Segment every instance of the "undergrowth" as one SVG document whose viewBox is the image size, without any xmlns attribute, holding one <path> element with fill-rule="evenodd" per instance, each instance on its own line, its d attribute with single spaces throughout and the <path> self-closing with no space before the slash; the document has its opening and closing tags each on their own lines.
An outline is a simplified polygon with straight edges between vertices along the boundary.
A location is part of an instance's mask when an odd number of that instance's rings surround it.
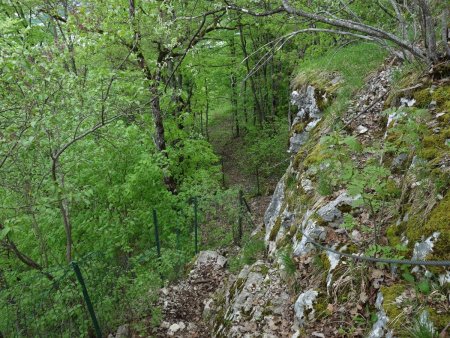
<svg viewBox="0 0 450 338">
<path fill-rule="evenodd" d="M 229 259 L 229 270 L 233 273 L 237 273 L 246 265 L 250 265 L 254 263 L 259 259 L 264 257 L 265 249 L 265 244 L 263 239 L 257 238 L 244 238 L 244 244 L 241 249 L 239 254 Z"/>
<path fill-rule="evenodd" d="M 342 78 L 341 84 L 337 91 L 335 100 L 328 110 L 336 113 L 345 111 L 353 94 L 364 85 L 366 77 L 380 65 L 387 56 L 387 52 L 375 44 L 367 43 L 361 43 L 330 50 L 319 57 L 305 59 L 300 63 L 296 73 L 301 73 L 314 71 L 327 72 L 337 72 Z"/>
</svg>

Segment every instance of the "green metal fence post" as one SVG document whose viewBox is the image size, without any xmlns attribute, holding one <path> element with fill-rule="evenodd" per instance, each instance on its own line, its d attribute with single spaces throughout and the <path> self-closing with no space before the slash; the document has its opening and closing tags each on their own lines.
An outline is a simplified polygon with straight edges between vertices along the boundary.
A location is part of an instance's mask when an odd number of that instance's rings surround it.
<svg viewBox="0 0 450 338">
<path fill-rule="evenodd" d="M 157 249 L 157 253 L 158 257 L 161 257 L 161 248 L 159 234 L 158 222 L 156 210 L 154 208 L 153 211 L 153 220 L 154 224 L 155 238 Z"/>
<path fill-rule="evenodd" d="M 71 264 L 78 280 L 81 286 L 84 299 L 93 323 L 96 334 L 98 338 L 102 338 L 102 333 L 91 301 L 88 292 L 82 275 L 78 265 L 76 262 L 72 262 Z"/>
<path fill-rule="evenodd" d="M 198 252 L 198 202 L 197 197 L 194 197 L 194 228 L 195 246 L 195 254 L 199 253 Z"/>
</svg>

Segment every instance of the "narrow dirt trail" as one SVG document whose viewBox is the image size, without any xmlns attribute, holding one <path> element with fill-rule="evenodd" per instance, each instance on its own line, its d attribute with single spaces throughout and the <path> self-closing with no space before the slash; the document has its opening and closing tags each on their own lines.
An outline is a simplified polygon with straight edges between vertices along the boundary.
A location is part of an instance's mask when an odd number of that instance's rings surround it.
<svg viewBox="0 0 450 338">
<path fill-rule="evenodd" d="M 245 141 L 242 136 L 236 137 L 233 127 L 233 121 L 231 117 L 222 115 L 214 118 L 214 121 L 211 123 L 209 131 L 209 141 L 213 146 L 215 153 L 221 157 L 223 161 L 223 168 L 225 175 L 225 185 L 229 187 L 241 186 L 245 191 L 248 191 L 255 188 L 254 178 L 245 171 L 242 165 L 240 150 L 245 146 Z"/>
<path fill-rule="evenodd" d="M 226 258 L 220 254 L 221 250 L 216 251 L 202 251 L 197 258 L 196 262 L 191 266 L 189 274 L 182 280 L 161 289 L 158 305 L 162 310 L 162 323 L 153 333 L 157 337 L 206 338 L 211 337 L 209 325 L 204 318 L 204 313 L 208 311 L 213 293 L 223 286 L 229 278 L 230 274 L 226 267 Z M 265 196 L 255 196 L 251 193 L 256 192 L 256 178 L 245 170 L 245 162 L 243 149 L 246 145 L 244 137 L 235 137 L 232 130 L 233 122 L 229 116 L 220 115 L 215 117 L 209 129 L 210 141 L 213 146 L 215 153 L 223 159 L 225 179 L 225 187 L 230 188 L 238 188 L 243 190 L 250 206 L 253 223 L 257 228 L 262 227 L 264 214 L 271 199 L 271 195 Z M 239 248 L 233 248 L 234 252 Z"/>
<path fill-rule="evenodd" d="M 233 127 L 234 122 L 231 116 L 221 115 L 215 117 L 209 128 L 209 140 L 213 147 L 216 154 L 223 159 L 223 170 L 225 178 L 225 186 L 230 188 L 234 187 L 242 189 L 245 193 L 253 195 L 248 201 L 252 211 L 252 215 L 255 225 L 260 226 L 263 222 L 263 217 L 266 209 L 271 199 L 271 195 L 266 196 L 262 195 L 256 196 L 257 186 L 256 176 L 246 170 L 245 163 L 244 154 L 241 150 L 246 146 L 244 136 L 236 137 Z"/>
</svg>

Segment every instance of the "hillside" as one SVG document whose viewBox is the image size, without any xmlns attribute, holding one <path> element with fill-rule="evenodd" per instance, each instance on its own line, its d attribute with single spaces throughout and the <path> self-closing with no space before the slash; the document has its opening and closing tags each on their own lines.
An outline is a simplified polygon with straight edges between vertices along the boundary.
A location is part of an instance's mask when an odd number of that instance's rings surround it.
<svg viewBox="0 0 450 338">
<path fill-rule="evenodd" d="M 450 7 L 444 0 L 371 0 L 365 1 L 247 0 L 65 1 L 4 0 L 0 4 L 0 337 L 319 337 L 447 337 L 450 332 L 450 194 Z"/>
<path fill-rule="evenodd" d="M 377 66 L 374 61 L 373 71 L 364 66 L 362 73 L 351 72 L 354 77 L 360 76 L 362 85 L 352 96 L 356 97 L 343 110 L 339 104 L 346 92 L 346 73 L 339 71 L 339 63 L 335 64 L 335 71 L 324 70 L 319 61 L 300 70 L 293 82 L 292 100 L 298 109 L 291 127 L 290 145 L 291 163 L 276 188 L 264 218 L 264 228 L 253 237 L 264 236 L 267 253 L 254 263 L 229 276 L 212 298 L 205 298 L 204 318 L 213 330 L 211 336 L 224 337 L 253 336 L 253 331 L 265 337 L 326 337 L 343 336 L 380 337 L 389 336 L 412 337 L 445 336 L 450 321 L 447 295 L 449 279 L 448 264 L 449 241 L 448 212 L 449 153 L 447 123 L 449 92 L 448 73 L 437 77 L 417 76 L 416 70 L 411 70 L 389 57 Z M 348 48 L 340 52 L 342 58 L 347 60 L 364 46 Z M 358 260 L 359 256 L 387 259 L 393 263 L 374 263 Z M 420 261 L 440 261 L 448 266 L 424 266 Z M 414 265 L 403 264 L 411 259 Z M 339 253 L 351 255 L 343 258 Z M 176 336 L 184 336 L 181 330 Z"/>
</svg>

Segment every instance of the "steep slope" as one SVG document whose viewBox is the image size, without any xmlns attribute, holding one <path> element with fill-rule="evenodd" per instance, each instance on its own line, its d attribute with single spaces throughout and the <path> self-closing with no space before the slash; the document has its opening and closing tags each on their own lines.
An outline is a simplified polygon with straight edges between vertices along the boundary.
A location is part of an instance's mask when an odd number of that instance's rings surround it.
<svg viewBox="0 0 450 338">
<path fill-rule="evenodd" d="M 292 120 L 290 143 L 291 164 L 278 184 L 264 220 L 269 259 L 244 268 L 237 277 L 231 276 L 224 289 L 216 293 L 209 320 L 217 337 L 360 336 L 380 337 L 389 336 L 409 337 L 422 330 L 432 334 L 445 331 L 450 320 L 448 300 L 449 268 L 369 263 L 338 255 L 342 253 L 390 259 L 449 260 L 450 240 L 448 215 L 449 159 L 449 138 L 448 122 L 450 100 L 448 71 L 435 76 L 417 78 L 414 72 L 406 73 L 392 60 L 387 60 L 376 72 L 366 79 L 366 84 L 355 96 L 350 106 L 342 112 L 333 110 L 345 80 L 339 73 L 321 72 L 302 74 L 296 79 L 292 100 L 299 110 Z"/>
</svg>

